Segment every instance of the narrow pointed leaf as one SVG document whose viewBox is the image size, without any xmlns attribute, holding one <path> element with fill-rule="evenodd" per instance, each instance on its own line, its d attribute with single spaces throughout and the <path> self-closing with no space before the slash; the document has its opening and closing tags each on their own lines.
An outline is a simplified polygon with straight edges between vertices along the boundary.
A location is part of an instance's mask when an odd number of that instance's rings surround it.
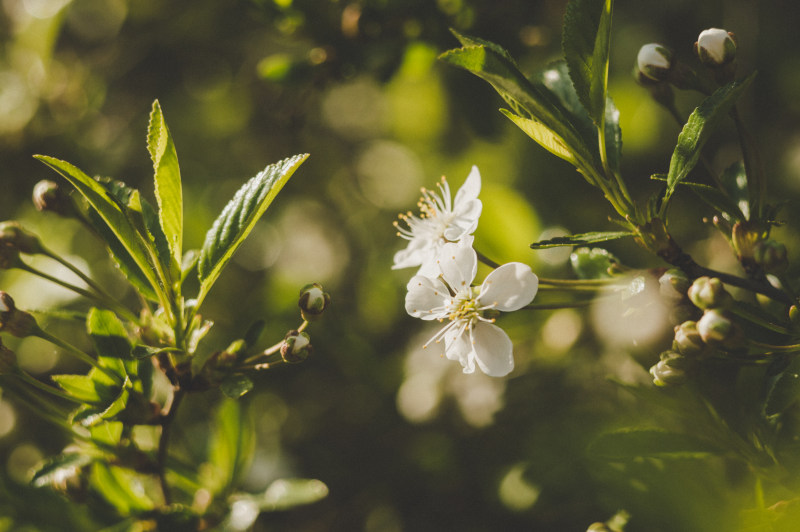
<svg viewBox="0 0 800 532">
<path fill-rule="evenodd" d="M 71 164 L 67 162 L 47 156 L 37 155 L 36 158 L 49 166 L 70 182 L 84 197 L 117 238 L 153 288 L 157 287 L 158 283 L 153 273 L 154 269 L 148 257 L 148 253 L 142 248 L 142 243 L 135 230 L 121 208 L 102 185 Z"/>
<path fill-rule="evenodd" d="M 591 232 L 582 234 L 559 237 L 541 241 L 531 244 L 531 249 L 540 249 L 564 246 L 574 246 L 585 245 L 608 241 L 633 236 L 634 234 L 628 231 L 617 231 L 615 232 Z"/>
<path fill-rule="evenodd" d="M 721 452 L 718 448 L 709 443 L 689 435 L 658 429 L 625 429 L 602 434 L 590 445 L 589 450 L 590 455 L 607 460 L 628 460 L 647 457 L 656 458 L 700 458 Z"/>
<path fill-rule="evenodd" d="M 569 68 L 569 72 L 579 98 L 598 128 L 604 122 L 607 88 L 611 22 L 613 6 L 612 0 L 573 0 L 568 3 L 564 21 L 562 47 Z"/>
<path fill-rule="evenodd" d="M 176 264 L 180 264 L 182 257 L 183 213 L 181 178 L 176 150 L 159 103 L 157 99 L 153 103 L 148 130 L 147 144 L 154 168 L 155 193 L 159 210 L 158 214 L 161 227 L 166 238 L 173 259 Z"/>
<path fill-rule="evenodd" d="M 743 91 L 747 88 L 754 78 L 753 74 L 742 81 L 732 82 L 718 89 L 694 110 L 679 135 L 677 144 L 672 156 L 667 177 L 667 187 L 664 198 L 664 205 L 667 204 L 677 185 L 684 180 L 697 163 L 703 147 L 713 131 L 732 107 Z"/>
<path fill-rule="evenodd" d="M 198 264 L 198 276 L 201 283 L 201 288 L 198 303 L 202 301 L 203 296 L 208 292 L 224 267 L 264 213 L 275 197 L 298 167 L 306 160 L 309 154 L 300 154 L 268 166 L 239 189 L 209 230 L 200 253 Z"/>
<path fill-rule="evenodd" d="M 605 141 L 608 164 L 613 171 L 619 172 L 622 158 L 622 134 L 619 122 L 620 114 L 612 99 L 610 97 L 606 99 L 604 128 L 605 132 Z"/>
<path fill-rule="evenodd" d="M 531 138 L 551 153 L 575 165 L 578 164 L 574 156 L 567 146 L 564 140 L 542 123 L 534 119 L 526 118 L 518 115 L 506 109 L 501 109 L 501 112 Z"/>
</svg>

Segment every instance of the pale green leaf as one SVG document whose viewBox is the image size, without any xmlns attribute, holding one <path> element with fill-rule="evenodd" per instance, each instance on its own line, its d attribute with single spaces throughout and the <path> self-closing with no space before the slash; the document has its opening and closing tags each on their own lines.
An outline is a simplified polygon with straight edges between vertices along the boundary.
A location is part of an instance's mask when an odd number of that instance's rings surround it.
<svg viewBox="0 0 800 532">
<path fill-rule="evenodd" d="M 577 162 L 574 156 L 565 143 L 556 133 L 540 122 L 534 119 L 525 118 L 505 109 L 501 109 L 501 112 L 513 122 L 524 132 L 541 146 L 553 154 L 575 165 Z"/>
<path fill-rule="evenodd" d="M 50 378 L 66 392 L 73 397 L 87 403 L 100 403 L 102 400 L 100 394 L 97 389 L 95 381 L 90 376 L 84 375 L 73 375 L 68 374 L 64 375 L 54 375 Z"/>
<path fill-rule="evenodd" d="M 99 462 L 94 462 L 89 478 L 90 484 L 94 491 L 114 507 L 119 514 L 124 516 L 154 509 L 155 504 L 146 494 L 143 488 L 144 477 L 132 470 Z"/>
<path fill-rule="evenodd" d="M 280 479 L 273 482 L 264 493 L 259 502 L 260 506 L 263 511 L 271 511 L 287 509 L 316 502 L 326 497 L 329 491 L 327 486 L 321 480 L 292 478 L 290 479 Z"/>
<path fill-rule="evenodd" d="M 131 352 L 131 346 L 127 333 L 123 324 L 112 311 L 93 308 L 91 308 L 86 321 L 87 332 L 92 339 L 96 350 L 99 356 L 121 358 L 125 359 L 130 358 Z"/>
<path fill-rule="evenodd" d="M 207 234 L 198 260 L 198 276 L 201 283 L 200 293 L 197 298 L 199 305 L 235 252 L 252 230 L 257 222 L 267 209 L 275 197 L 295 171 L 307 158 L 309 154 L 299 154 L 268 166 L 239 189 L 216 220 Z"/>
<path fill-rule="evenodd" d="M 148 129 L 147 144 L 154 167 L 155 194 L 159 209 L 159 221 L 167 240 L 172 257 L 176 264 L 180 264 L 182 256 L 183 215 L 182 192 L 181 179 L 176 150 L 159 103 L 157 99 L 153 104 Z"/>
<path fill-rule="evenodd" d="M 231 399 L 225 399 L 220 405 L 214 417 L 214 431 L 211 439 L 209 451 L 209 462 L 211 466 L 212 475 L 208 480 L 206 487 L 215 494 L 227 494 L 234 487 L 236 482 L 252 458 L 255 443 L 253 421 L 243 410 L 238 401 Z"/>
</svg>

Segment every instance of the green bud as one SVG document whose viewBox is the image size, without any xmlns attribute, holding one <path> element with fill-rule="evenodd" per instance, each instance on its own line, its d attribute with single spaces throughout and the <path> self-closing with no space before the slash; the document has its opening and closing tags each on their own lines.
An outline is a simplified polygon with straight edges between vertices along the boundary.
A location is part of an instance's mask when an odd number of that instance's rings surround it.
<svg viewBox="0 0 800 532">
<path fill-rule="evenodd" d="M 642 75 L 651 80 L 656 81 L 662 81 L 666 80 L 672 67 L 673 54 L 669 49 L 659 44 L 651 43 L 641 47 L 637 56 L 637 66 Z"/>
<path fill-rule="evenodd" d="M 685 359 L 678 353 L 671 351 L 667 351 L 661 354 L 660 361 L 650 368 L 649 372 L 653 378 L 654 384 L 661 387 L 665 387 L 684 383 L 686 379 L 685 365 L 686 367 Z"/>
<path fill-rule="evenodd" d="M 708 344 L 717 345 L 721 344 L 730 345 L 734 343 L 738 336 L 738 329 L 732 321 L 726 316 L 722 310 L 716 308 L 706 310 L 702 318 L 698 321 L 696 326 L 699 333 L 704 342 Z"/>
<path fill-rule="evenodd" d="M 720 279 L 704 276 L 695 280 L 688 292 L 688 296 L 694 305 L 703 310 L 713 308 L 725 307 L 730 302 L 732 298 L 725 288 Z"/>
<path fill-rule="evenodd" d="M 722 29 L 716 28 L 712 28 L 701 31 L 696 44 L 696 51 L 701 61 L 706 65 L 713 68 L 722 67 L 734 61 L 736 54 L 736 44 L 733 34 Z"/>
<path fill-rule="evenodd" d="M 75 208 L 67 192 L 57 183 L 49 180 L 41 180 L 34 187 L 32 197 L 35 208 L 39 211 L 50 211 L 62 216 L 67 217 L 72 216 L 75 212 Z"/>
<path fill-rule="evenodd" d="M 789 310 L 789 318 L 792 326 L 796 328 L 800 327 L 800 308 L 796 305 L 792 305 Z"/>
<path fill-rule="evenodd" d="M 0 375 L 11 373 L 17 368 L 17 358 L 15 353 L 2 344 L 2 340 L 0 340 Z"/>
<path fill-rule="evenodd" d="M 583 247 L 575 250 L 570 256 L 570 263 L 577 276 L 582 279 L 595 279 L 610 278 L 613 270 L 618 261 L 614 255 L 602 248 L 589 248 Z"/>
<path fill-rule="evenodd" d="M 687 356 L 700 354 L 705 348 L 705 344 L 697 328 L 697 323 L 693 321 L 685 321 L 673 329 L 675 333 L 673 343 L 673 348 L 681 354 Z"/>
<path fill-rule="evenodd" d="M 284 362 L 289 363 L 298 363 L 304 361 L 311 354 L 312 348 L 309 335 L 304 332 L 300 332 L 293 330 L 287 333 L 281 346 L 280 351 L 281 356 Z"/>
<path fill-rule="evenodd" d="M 686 295 L 691 285 L 690 281 L 686 273 L 679 269 L 675 268 L 666 271 L 659 279 L 659 289 L 662 296 L 670 300 L 675 301 L 683 299 Z"/>
<path fill-rule="evenodd" d="M 10 295 L 5 292 L 0 291 L 0 331 L 9 333 L 18 337 L 25 337 L 30 335 L 39 328 L 34 317 L 30 314 L 16 308 L 13 300 Z"/>
<path fill-rule="evenodd" d="M 325 292 L 319 283 L 311 283 L 301 289 L 298 304 L 300 308 L 302 318 L 307 321 L 316 320 L 330 304 L 330 296 Z"/>
<path fill-rule="evenodd" d="M 753 260 L 763 269 L 765 273 L 774 274 L 779 274 L 784 272 L 788 266 L 787 253 L 786 247 L 783 244 L 771 239 L 767 239 L 756 243 L 753 247 Z"/>
</svg>

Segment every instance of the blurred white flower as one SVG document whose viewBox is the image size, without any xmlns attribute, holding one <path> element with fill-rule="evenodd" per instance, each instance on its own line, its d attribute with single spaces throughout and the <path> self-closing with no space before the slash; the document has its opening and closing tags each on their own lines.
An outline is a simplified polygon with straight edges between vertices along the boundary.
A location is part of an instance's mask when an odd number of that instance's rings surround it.
<svg viewBox="0 0 800 532">
<path fill-rule="evenodd" d="M 470 245 L 446 243 L 441 248 L 437 263 L 440 273 L 437 278 L 415 275 L 409 282 L 405 305 L 409 315 L 426 320 L 449 321 L 426 345 L 444 339 L 446 358 L 462 363 L 464 373 L 474 373 L 475 363 L 487 375 L 497 377 L 505 376 L 514 369 L 512 343 L 507 334 L 493 323 L 495 311 L 512 311 L 520 309 L 532 301 L 538 290 L 538 278 L 527 265 L 515 261 L 499 267 L 489 274 L 480 287 L 470 286 L 477 273 L 477 255 Z"/>
<path fill-rule="evenodd" d="M 471 245 L 472 239 L 471 235 L 476 229 L 483 205 L 478 198 L 481 185 L 480 172 L 474 165 L 464 184 L 458 191 L 453 202 L 448 184 L 444 176 L 438 185 L 439 193 L 423 188 L 419 203 L 420 211 L 419 217 L 410 213 L 400 215 L 400 220 L 408 227 L 401 227 L 399 221 L 394 222 L 399 236 L 409 241 L 408 246 L 395 254 L 392 269 L 420 266 L 417 274 L 433 277 L 438 275 L 436 260 L 439 250 L 445 243 L 465 240 Z"/>
</svg>

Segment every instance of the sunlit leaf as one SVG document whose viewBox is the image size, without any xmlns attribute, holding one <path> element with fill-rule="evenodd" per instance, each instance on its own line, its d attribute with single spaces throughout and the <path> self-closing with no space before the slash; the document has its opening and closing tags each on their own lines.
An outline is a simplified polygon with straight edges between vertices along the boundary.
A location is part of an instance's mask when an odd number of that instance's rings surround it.
<svg viewBox="0 0 800 532">
<path fill-rule="evenodd" d="M 280 479 L 273 482 L 264 493 L 259 502 L 262 510 L 267 511 L 283 510 L 302 505 L 310 504 L 318 501 L 326 497 L 329 491 L 328 488 L 322 481 L 314 479 L 295 479 Z"/>
<path fill-rule="evenodd" d="M 613 232 L 590 232 L 576 235 L 562 236 L 541 241 L 531 244 L 531 249 L 541 249 L 562 246 L 574 246 L 585 245 L 608 241 L 633 236 L 633 232 L 621 231 L 615 231 Z"/>
<path fill-rule="evenodd" d="M 513 122 L 524 132 L 544 148 L 553 154 L 573 164 L 578 164 L 574 156 L 565 143 L 560 137 L 546 126 L 537 120 L 523 117 L 505 109 L 501 109 L 501 112 Z"/>
<path fill-rule="evenodd" d="M 116 509 L 118 513 L 124 516 L 153 509 L 156 505 L 146 494 L 143 488 L 143 481 L 140 475 L 131 470 L 116 466 L 110 466 L 100 462 L 95 462 L 89 478 L 91 488 Z"/>
<path fill-rule="evenodd" d="M 49 459 L 33 473 L 32 484 L 37 487 L 43 487 L 61 483 L 70 477 L 76 474 L 79 469 L 84 467 L 93 461 L 93 457 L 86 453 L 66 453 L 55 456 Z"/>
<path fill-rule="evenodd" d="M 232 399 L 226 399 L 220 404 L 214 417 L 214 429 L 209 450 L 209 462 L 212 468 L 212 477 L 206 487 L 214 493 L 227 494 L 234 486 L 236 481 L 252 458 L 255 442 L 251 418 L 245 414 L 239 402 Z"/>
<path fill-rule="evenodd" d="M 300 154 L 268 166 L 239 189 L 216 220 L 207 234 L 201 251 L 198 266 L 198 276 L 201 283 L 200 294 L 197 299 L 199 304 L 210 289 L 225 266 L 272 202 L 275 197 L 296 170 L 307 158 L 309 154 Z"/>
<path fill-rule="evenodd" d="M 664 205 L 667 204 L 677 185 L 686 178 L 698 161 L 703 147 L 711 134 L 732 107 L 743 91 L 747 88 L 754 78 L 754 73 L 747 78 L 741 81 L 732 82 L 718 89 L 694 110 L 679 135 L 677 144 L 672 156 L 667 177 L 667 187 L 664 198 Z"/>
<path fill-rule="evenodd" d="M 123 324 L 112 311 L 92 308 L 88 314 L 86 322 L 87 332 L 92 339 L 96 350 L 99 356 L 108 357 L 114 357 L 126 359 L 130 358 L 131 350 L 131 346 L 127 333 Z"/>
<path fill-rule="evenodd" d="M 564 21 L 562 46 L 566 61 L 569 67 L 569 72 L 579 98 L 593 120 L 598 127 L 604 122 L 607 86 L 611 23 L 613 4 L 612 0 L 573 0 L 568 3 Z"/>
<path fill-rule="evenodd" d="M 154 167 L 155 194 L 159 208 L 159 221 L 167 240 L 175 264 L 180 264 L 182 257 L 183 214 L 181 178 L 175 146 L 166 123 L 158 100 L 153 102 L 148 129 L 147 144 Z"/>
</svg>

